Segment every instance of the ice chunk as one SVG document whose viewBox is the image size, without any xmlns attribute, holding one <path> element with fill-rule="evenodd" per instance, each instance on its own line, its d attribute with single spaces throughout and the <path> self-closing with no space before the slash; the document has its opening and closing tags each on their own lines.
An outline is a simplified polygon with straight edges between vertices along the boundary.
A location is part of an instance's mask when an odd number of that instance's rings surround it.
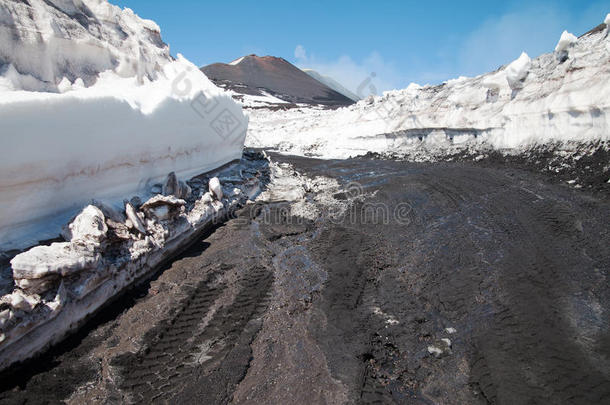
<svg viewBox="0 0 610 405">
<path fill-rule="evenodd" d="M 89 204 L 69 225 L 65 235 L 67 239 L 73 242 L 80 241 L 99 245 L 106 237 L 108 229 L 103 212 L 97 207 Z"/>
<path fill-rule="evenodd" d="M 7 302 L 13 309 L 20 310 L 27 312 L 29 312 L 33 309 L 33 305 L 30 304 L 25 298 L 25 296 L 18 291 L 16 291 L 11 294 L 7 296 L 3 297 L 3 301 L 7 301 Z"/>
<path fill-rule="evenodd" d="M 117 222 L 124 223 L 126 219 L 125 213 L 119 211 L 117 208 L 102 201 L 96 200 L 92 200 L 90 205 L 93 205 L 101 210 L 103 214 L 107 221 L 110 220 Z"/>
<path fill-rule="evenodd" d="M 85 86 L 84 82 L 82 78 L 77 78 L 72 85 L 72 88 L 75 89 L 81 89 L 85 88 Z"/>
<path fill-rule="evenodd" d="M 497 72 L 499 73 L 488 75 L 486 76 L 482 83 L 482 86 L 490 89 L 499 91 L 504 86 L 506 86 L 506 72 Z"/>
<path fill-rule="evenodd" d="M 446 338 L 442 338 L 433 345 L 428 346 L 428 352 L 433 355 L 437 358 L 441 357 L 442 355 L 451 353 L 451 347 L 452 343 L 450 339 Z"/>
<path fill-rule="evenodd" d="M 71 90 L 72 88 L 72 84 L 68 79 L 64 77 L 57 86 L 58 90 L 60 93 L 64 93 Z"/>
<path fill-rule="evenodd" d="M 182 181 L 179 181 L 175 173 L 171 172 L 166 179 L 166 181 L 162 189 L 162 193 L 166 196 L 173 195 L 181 199 L 190 197 L 191 192 L 191 188 L 187 184 Z"/>
<path fill-rule="evenodd" d="M 136 230 L 142 234 L 146 234 L 146 228 L 141 220 L 132 204 L 126 201 L 125 205 L 125 209 L 127 217 L 130 222 L 132 228 Z"/>
<path fill-rule="evenodd" d="M 523 88 L 523 83 L 527 76 L 531 65 L 531 60 L 527 53 L 523 52 L 520 57 L 507 66 L 506 71 L 506 78 L 511 89 L 519 89 Z"/>
<path fill-rule="evenodd" d="M 219 179 L 217 177 L 213 177 L 209 182 L 209 192 L 219 200 L 223 199 L 223 193 Z"/>
<path fill-rule="evenodd" d="M 49 246 L 38 246 L 16 256 L 11 261 L 14 279 L 38 279 L 52 275 L 58 275 L 65 276 L 85 270 L 97 267 L 101 259 L 100 254 L 89 250 L 80 248 L 68 242 L 54 243 Z"/>
<path fill-rule="evenodd" d="M 201 198 L 201 202 L 205 204 L 210 204 L 214 201 L 213 200 L 212 196 L 210 192 L 205 192 Z"/>
<path fill-rule="evenodd" d="M 155 207 L 150 210 L 150 214 L 160 220 L 166 220 L 170 218 L 170 210 L 168 206 L 164 205 L 162 206 Z"/>
<path fill-rule="evenodd" d="M 439 357 L 443 354 L 443 350 L 442 349 L 435 346 L 430 345 L 427 349 L 429 354 L 431 354 L 435 356 L 435 357 Z"/>
<path fill-rule="evenodd" d="M 13 315 L 10 309 L 6 309 L 0 312 L 0 330 L 4 330 L 5 327 L 8 322 L 12 319 Z"/>
<path fill-rule="evenodd" d="M 168 196 L 156 195 L 143 204 L 141 208 L 147 215 L 149 217 L 154 217 L 160 220 L 166 220 L 170 219 L 178 214 L 184 205 L 186 205 L 186 201 L 179 199 L 174 196 Z"/>
<path fill-rule="evenodd" d="M 52 275 L 37 279 L 16 279 L 15 283 L 19 288 L 28 293 L 33 294 L 41 294 L 53 288 L 57 283 L 60 279 L 60 275 Z"/>
<path fill-rule="evenodd" d="M 177 177 L 175 173 L 176 172 L 173 172 L 169 173 L 163 186 L 162 191 L 163 195 L 167 196 L 172 195 L 177 195 L 175 194 L 179 192 L 179 185 Z"/>
<path fill-rule="evenodd" d="M 14 309 L 21 310 L 26 312 L 30 312 L 40 301 L 39 297 L 32 296 L 25 294 L 18 290 L 15 290 L 10 296 L 10 304 Z"/>
<path fill-rule="evenodd" d="M 155 195 L 145 202 L 141 207 L 143 210 L 149 208 L 163 205 L 175 207 L 180 207 L 185 205 L 187 203 L 182 199 L 180 199 L 172 195 L 168 196 L 159 195 Z"/>
<path fill-rule="evenodd" d="M 561 52 L 565 50 L 578 40 L 578 38 L 574 35 L 564 30 L 560 38 L 560 39 L 555 48 L 555 52 Z"/>
</svg>

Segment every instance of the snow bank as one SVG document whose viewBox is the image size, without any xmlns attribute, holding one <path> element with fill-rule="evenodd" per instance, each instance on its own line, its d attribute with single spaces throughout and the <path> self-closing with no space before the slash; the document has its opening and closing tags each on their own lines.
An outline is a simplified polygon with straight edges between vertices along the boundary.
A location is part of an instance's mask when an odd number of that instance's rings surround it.
<svg viewBox="0 0 610 405">
<path fill-rule="evenodd" d="M 451 80 L 439 86 L 423 86 L 411 85 L 406 89 L 387 92 L 380 96 L 367 98 L 354 105 L 333 111 L 304 109 L 281 111 L 254 110 L 249 112 L 250 123 L 247 145 L 271 148 L 288 153 L 333 158 L 343 158 L 371 152 L 405 154 L 425 149 L 443 150 L 463 147 L 507 149 L 516 151 L 536 145 L 554 142 L 587 142 L 610 139 L 610 45 L 605 31 L 598 31 L 580 38 L 569 47 L 569 54 L 561 59 L 553 52 L 531 60 L 525 53 L 512 63 L 493 72 L 476 77 Z"/>
<path fill-rule="evenodd" d="M 31 0 L 27 2 L 0 2 L 0 129 L 3 139 L 0 158 L 0 250 L 24 248 L 39 241 L 57 236 L 62 225 L 92 199 L 101 200 L 118 205 L 125 196 L 140 195 L 147 198 L 148 186 L 174 171 L 178 177 L 187 177 L 214 169 L 241 156 L 247 121 L 239 105 L 220 89 L 214 86 L 197 67 L 181 56 L 175 61 L 169 55 L 169 49 L 161 40 L 158 26 L 150 21 L 140 19 L 130 9 L 121 9 L 102 0 Z"/>
</svg>

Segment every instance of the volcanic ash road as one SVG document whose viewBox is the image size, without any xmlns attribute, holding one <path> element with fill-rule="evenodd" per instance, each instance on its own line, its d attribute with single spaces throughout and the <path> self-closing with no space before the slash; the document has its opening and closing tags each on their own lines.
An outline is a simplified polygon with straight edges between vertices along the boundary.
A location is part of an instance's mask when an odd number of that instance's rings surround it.
<svg viewBox="0 0 610 405">
<path fill-rule="evenodd" d="M 327 161 L 276 156 L 276 179 L 259 202 L 245 207 L 232 219 L 206 235 L 151 282 L 103 311 L 80 333 L 3 382 L 2 401 L 67 401 L 71 403 L 333 403 L 481 404 L 492 403 L 603 403 L 610 400 L 608 319 L 610 247 L 608 199 L 548 182 L 542 176 L 506 167 L 486 168 L 463 164 L 422 164 L 362 159 Z"/>
</svg>

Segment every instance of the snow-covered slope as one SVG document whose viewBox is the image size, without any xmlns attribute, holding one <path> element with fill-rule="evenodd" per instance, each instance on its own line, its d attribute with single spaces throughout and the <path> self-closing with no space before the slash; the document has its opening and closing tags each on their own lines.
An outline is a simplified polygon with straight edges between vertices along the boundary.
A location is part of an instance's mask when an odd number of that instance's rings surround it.
<svg viewBox="0 0 610 405">
<path fill-rule="evenodd" d="M 176 60 L 170 57 L 168 46 L 162 43 L 158 25 L 141 19 L 130 10 L 114 6 L 103 0 L 40 0 L 14 1 L 0 0 L 0 134 L 3 146 L 0 152 L 0 250 L 26 247 L 40 240 L 57 236 L 61 226 L 93 198 L 113 203 L 144 192 L 147 186 L 174 171 L 180 177 L 190 176 L 213 169 L 241 156 L 247 121 L 239 105 L 209 81 L 199 69 L 181 56 Z"/>
<path fill-rule="evenodd" d="M 342 94 L 350 99 L 354 101 L 359 101 L 361 98 L 346 88 L 338 82 L 329 76 L 323 75 L 316 71 L 312 69 L 301 69 L 306 73 L 316 80 L 324 84 L 330 88 Z"/>
<path fill-rule="evenodd" d="M 584 142 L 610 139 L 610 39 L 607 26 L 603 25 L 574 41 L 570 35 L 563 34 L 557 52 L 542 55 L 534 60 L 524 54 L 512 63 L 493 72 L 473 78 L 461 78 L 436 86 L 420 86 L 413 84 L 406 89 L 388 92 L 380 97 L 371 97 L 351 106 L 333 111 L 298 109 L 280 112 L 252 111 L 250 115 L 251 122 L 246 143 L 250 145 L 270 147 L 291 153 L 340 158 L 369 152 L 407 153 L 425 148 L 443 149 L 463 146 L 517 150 L 536 144 L 570 141 Z"/>
</svg>

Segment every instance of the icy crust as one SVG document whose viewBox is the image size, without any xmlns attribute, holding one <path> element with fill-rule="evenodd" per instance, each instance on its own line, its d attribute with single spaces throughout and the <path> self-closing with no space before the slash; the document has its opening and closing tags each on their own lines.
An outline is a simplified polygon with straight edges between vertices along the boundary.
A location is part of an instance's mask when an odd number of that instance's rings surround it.
<svg viewBox="0 0 610 405">
<path fill-rule="evenodd" d="M 251 146 L 272 148 L 286 153 L 334 158 L 344 158 L 369 152 L 406 154 L 421 149 L 439 151 L 460 147 L 518 150 L 552 142 L 594 142 L 610 140 L 610 37 L 605 29 L 595 31 L 576 40 L 567 34 L 563 35 L 558 45 L 558 52 L 543 55 L 531 60 L 525 53 L 512 63 L 493 72 L 473 78 L 461 78 L 436 86 L 411 85 L 406 89 L 388 92 L 378 97 L 370 97 L 351 106 L 333 111 L 326 110 L 298 109 L 284 111 L 250 110 L 250 126 L 246 143 Z"/>
<path fill-rule="evenodd" d="M 121 77 L 137 77 L 155 81 L 165 64 L 172 61 L 169 48 L 161 39 L 159 27 L 152 21 L 141 19 L 129 9 L 124 9 L 110 4 L 105 0 L 31 0 L 27 1 L 0 1 L 0 77 L 0 90 L 61 91 L 63 86 L 77 82 L 81 85 L 89 87 L 95 83 L 100 73 L 110 71 Z"/>
<path fill-rule="evenodd" d="M 136 197 L 125 204 L 125 211 L 119 211 L 100 202 L 85 207 L 64 230 L 68 241 L 35 247 L 16 256 L 10 261 L 15 289 L 0 299 L 0 370 L 32 356 L 49 345 L 58 341 L 90 314 L 135 281 L 150 273 L 157 265 L 180 249 L 200 231 L 258 194 L 267 174 L 266 166 L 258 162 L 234 165 L 223 172 L 223 185 L 216 176 L 208 181 L 197 177 L 191 181 L 192 188 L 185 200 L 172 195 L 157 194 L 139 205 Z M 167 178 L 163 187 L 159 185 L 153 188 L 163 188 L 176 180 L 173 172 Z"/>
</svg>

